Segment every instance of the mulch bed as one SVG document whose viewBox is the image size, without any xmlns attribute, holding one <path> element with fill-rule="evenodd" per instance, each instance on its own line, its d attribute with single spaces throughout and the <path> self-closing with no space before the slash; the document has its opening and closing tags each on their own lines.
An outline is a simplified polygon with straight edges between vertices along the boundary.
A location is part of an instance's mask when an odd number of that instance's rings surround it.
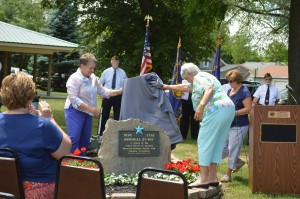
<svg viewBox="0 0 300 199">
<path fill-rule="evenodd" d="M 117 185 L 109 185 L 107 186 L 106 187 L 106 194 L 110 195 L 114 193 L 132 193 L 136 194 L 137 187 L 133 185 L 115 186 Z"/>
</svg>

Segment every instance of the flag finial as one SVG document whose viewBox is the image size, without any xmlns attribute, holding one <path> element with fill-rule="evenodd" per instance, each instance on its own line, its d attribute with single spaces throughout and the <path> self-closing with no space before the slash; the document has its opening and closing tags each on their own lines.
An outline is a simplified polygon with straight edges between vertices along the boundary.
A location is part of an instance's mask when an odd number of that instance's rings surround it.
<svg viewBox="0 0 300 199">
<path fill-rule="evenodd" d="M 220 36 L 218 37 L 217 38 L 217 45 L 222 45 L 224 38 Z"/>
<path fill-rule="evenodd" d="M 150 20 L 153 21 L 152 17 L 150 15 L 146 15 L 144 19 L 144 20 L 148 20 L 147 21 L 146 27 L 149 27 L 149 22 Z"/>
</svg>

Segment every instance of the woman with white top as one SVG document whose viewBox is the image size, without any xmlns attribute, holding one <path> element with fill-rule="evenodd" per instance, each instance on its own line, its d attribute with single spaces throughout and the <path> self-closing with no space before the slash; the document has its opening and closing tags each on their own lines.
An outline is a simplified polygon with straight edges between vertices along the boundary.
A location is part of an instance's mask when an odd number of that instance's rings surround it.
<svg viewBox="0 0 300 199">
<path fill-rule="evenodd" d="M 70 152 L 73 153 L 75 149 L 80 149 L 83 147 L 88 148 L 90 140 L 92 129 L 92 116 L 100 116 L 100 110 L 97 106 L 97 93 L 103 97 L 107 98 L 118 95 L 122 94 L 122 90 L 113 90 L 103 87 L 98 78 L 93 74 L 96 64 L 96 59 L 94 55 L 90 53 L 86 53 L 81 56 L 79 60 L 80 62 L 80 66 L 77 71 L 70 76 L 66 84 L 68 96 L 66 100 L 65 107 L 65 116 L 68 135 L 70 136 L 72 143 L 72 147 Z"/>
</svg>

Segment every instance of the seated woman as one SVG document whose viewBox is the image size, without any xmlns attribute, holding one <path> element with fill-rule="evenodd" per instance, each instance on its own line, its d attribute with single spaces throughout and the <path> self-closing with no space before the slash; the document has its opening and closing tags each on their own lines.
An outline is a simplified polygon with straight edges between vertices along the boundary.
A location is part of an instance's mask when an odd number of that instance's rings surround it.
<svg viewBox="0 0 300 199">
<path fill-rule="evenodd" d="M 34 82 L 23 72 L 7 76 L 3 79 L 1 89 L 1 96 L 3 101 L 3 105 L 7 108 L 6 112 L 0 114 L 0 148 L 9 148 L 13 150 L 18 154 L 20 161 L 21 173 L 26 199 L 30 198 L 40 198 L 47 199 L 53 198 L 54 194 L 55 181 L 57 169 L 57 160 L 63 156 L 69 154 L 71 146 L 71 142 L 69 138 L 54 120 L 49 104 L 44 101 L 40 102 L 41 111 L 39 111 L 40 118 L 32 114 L 35 112 L 32 102 L 36 92 Z"/>
</svg>

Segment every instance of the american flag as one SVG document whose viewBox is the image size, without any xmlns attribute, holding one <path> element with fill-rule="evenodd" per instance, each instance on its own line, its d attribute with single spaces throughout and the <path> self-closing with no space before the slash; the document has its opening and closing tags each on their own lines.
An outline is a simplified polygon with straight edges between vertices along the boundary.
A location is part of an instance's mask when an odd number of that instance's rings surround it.
<svg viewBox="0 0 300 199">
<path fill-rule="evenodd" d="M 145 39 L 144 47 L 142 61 L 140 71 L 140 75 L 142 75 L 146 73 L 152 69 L 152 61 L 151 56 L 150 45 L 148 37 L 148 27 L 150 26 L 146 26 L 146 30 Z"/>
</svg>

